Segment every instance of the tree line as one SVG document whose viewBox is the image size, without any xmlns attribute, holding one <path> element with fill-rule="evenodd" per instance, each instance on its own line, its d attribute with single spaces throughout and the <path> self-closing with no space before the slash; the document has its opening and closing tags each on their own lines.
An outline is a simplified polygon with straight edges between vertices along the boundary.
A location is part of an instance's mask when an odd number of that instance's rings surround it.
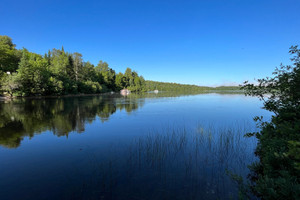
<svg viewBox="0 0 300 200">
<path fill-rule="evenodd" d="M 63 47 L 60 49 L 55 49 L 50 50 L 44 55 L 37 54 L 29 51 L 25 48 L 21 49 L 17 49 L 11 38 L 7 36 L 0 36 L 0 95 L 7 94 L 11 96 L 39 96 L 56 95 L 79 94 L 92 94 L 116 91 L 126 88 L 134 92 L 141 92 L 157 90 L 162 91 L 193 92 L 201 92 L 209 90 L 236 90 L 240 88 L 236 87 L 214 88 L 194 85 L 171 83 L 152 81 L 147 81 L 135 71 L 129 68 L 123 73 L 116 73 L 113 69 L 109 67 L 108 63 L 101 60 L 95 67 L 90 61 L 84 62 L 81 54 L 77 52 L 73 53 L 66 52 Z"/>
<path fill-rule="evenodd" d="M 163 91 L 172 91 L 181 92 L 186 93 L 184 92 L 193 93 L 197 93 L 211 91 L 229 91 L 233 90 L 235 91 L 240 90 L 240 87 L 238 86 L 224 86 L 214 87 L 202 86 L 186 84 L 170 83 L 166 82 L 150 81 L 146 81 L 145 85 L 146 91 L 152 91 L 156 90 Z"/>
<path fill-rule="evenodd" d="M 137 92 L 145 90 L 145 81 L 143 77 L 138 75 L 139 74 L 128 67 L 123 75 L 121 72 L 116 74 L 115 70 L 109 67 L 108 63 L 100 60 L 96 67 L 88 61 L 84 62 L 82 58 L 82 54 L 76 52 L 72 53 L 66 52 L 63 47 L 60 49 L 49 50 L 45 55 L 41 55 L 31 52 L 24 48 L 22 49 L 17 49 L 11 38 L 7 36 L 0 36 L 0 82 L 1 94 L 6 93 L 10 95 L 28 96 L 37 95 L 60 95 L 84 93 L 89 94 L 116 91 L 127 88 L 134 92 Z"/>
</svg>

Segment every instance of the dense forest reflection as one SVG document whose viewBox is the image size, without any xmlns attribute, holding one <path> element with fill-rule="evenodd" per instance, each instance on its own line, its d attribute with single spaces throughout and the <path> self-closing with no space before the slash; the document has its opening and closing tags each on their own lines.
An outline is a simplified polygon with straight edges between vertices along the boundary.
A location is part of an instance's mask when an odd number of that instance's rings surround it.
<svg viewBox="0 0 300 200">
<path fill-rule="evenodd" d="M 14 148 L 18 147 L 25 136 L 32 137 L 36 134 L 38 134 L 48 130 L 53 132 L 54 135 L 59 136 L 68 136 L 69 133 L 73 131 L 80 133 L 85 132 L 85 123 L 92 123 L 98 116 L 102 123 L 110 119 L 108 118 L 118 110 L 124 110 L 128 113 L 135 111 L 144 104 L 145 99 L 138 99 L 134 97 L 122 97 L 118 95 L 100 95 L 102 96 L 80 97 L 57 98 L 43 99 L 19 99 L 12 101 L 0 103 L 0 145 L 9 148 Z"/>
<path fill-rule="evenodd" d="M 15 99 L 11 101 L 0 102 L 0 145 L 9 148 L 17 148 L 21 143 L 24 137 L 32 137 L 37 134 L 47 131 L 51 131 L 55 136 L 67 136 L 71 132 L 81 133 L 85 131 L 85 125 L 88 123 L 92 123 L 98 117 L 102 123 L 110 119 L 108 118 L 117 111 L 125 110 L 129 114 L 141 107 L 145 104 L 145 99 L 159 98 L 176 97 L 192 95 L 199 95 L 199 93 L 165 92 L 153 93 L 152 92 L 139 94 L 133 93 L 127 96 L 122 96 L 118 94 L 106 94 L 94 96 L 63 97 L 57 98 L 24 99 L 26 98 Z M 229 92 L 223 91 L 218 94 L 236 94 L 236 92 Z M 210 93 L 209 91 L 202 94 Z M 215 91 L 210 92 L 215 93 Z"/>
</svg>

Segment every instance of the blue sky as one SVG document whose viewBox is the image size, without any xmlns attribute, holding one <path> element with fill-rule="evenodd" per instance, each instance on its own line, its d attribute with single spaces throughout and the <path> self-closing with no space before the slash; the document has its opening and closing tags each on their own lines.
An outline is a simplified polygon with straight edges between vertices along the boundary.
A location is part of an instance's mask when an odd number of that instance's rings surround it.
<svg viewBox="0 0 300 200">
<path fill-rule="evenodd" d="M 123 71 L 128 67 L 132 68 L 148 80 L 152 80 L 214 86 L 240 83 L 245 80 L 252 80 L 270 75 L 276 66 L 281 63 L 289 63 L 289 47 L 300 43 L 300 0 L 294 0 L 180 0 L 109 0 L 87 1 L 29 0 L 23 1 L 1 0 L 0 9 L 0 35 L 9 35 L 18 48 L 25 47 L 31 51 L 42 54 L 53 48 L 61 48 L 62 44 L 67 52 L 81 52 L 85 61 L 90 61 L 96 65 L 100 59 L 108 62 L 110 66 L 118 72 Z"/>
</svg>

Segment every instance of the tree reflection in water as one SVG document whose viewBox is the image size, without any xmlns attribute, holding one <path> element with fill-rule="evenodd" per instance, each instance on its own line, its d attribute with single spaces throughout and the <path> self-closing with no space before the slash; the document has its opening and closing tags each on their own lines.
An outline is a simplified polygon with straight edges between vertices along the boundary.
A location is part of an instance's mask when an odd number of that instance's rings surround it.
<svg viewBox="0 0 300 200">
<path fill-rule="evenodd" d="M 34 137 L 34 135 L 39 134 L 47 130 L 52 131 L 55 136 L 67 136 L 71 132 L 83 133 L 85 130 L 85 124 L 93 122 L 97 116 L 103 123 L 108 120 L 110 116 L 118 110 L 125 110 L 128 114 L 136 110 L 144 104 L 144 99 L 137 100 L 136 98 L 128 97 L 122 97 L 118 95 L 103 95 L 87 97 L 85 96 L 77 97 L 56 98 L 40 99 L 18 99 L 11 101 L 0 103 L 0 145 L 9 148 L 15 148 L 19 147 L 24 137 Z"/>
</svg>

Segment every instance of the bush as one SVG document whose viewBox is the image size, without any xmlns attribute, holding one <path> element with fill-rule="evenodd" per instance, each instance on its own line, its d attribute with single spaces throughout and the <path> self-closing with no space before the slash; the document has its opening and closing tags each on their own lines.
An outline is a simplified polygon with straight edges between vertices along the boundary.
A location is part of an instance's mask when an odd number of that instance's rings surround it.
<svg viewBox="0 0 300 200">
<path fill-rule="evenodd" d="M 256 136 L 258 143 L 256 150 L 256 154 L 259 158 L 259 162 L 253 163 L 250 168 L 252 171 L 251 177 L 252 183 L 251 187 L 254 193 L 263 199 L 300 199 L 300 122 L 300 51 L 297 46 L 293 46 L 290 50 L 292 57 L 292 65 L 283 66 L 283 65 L 273 73 L 274 77 L 261 79 L 258 79 L 258 85 L 250 84 L 246 82 L 242 88 L 246 90 L 246 95 L 257 96 L 264 101 L 264 109 L 274 113 L 270 122 L 263 122 L 261 117 L 255 118 L 261 130 L 260 132 L 248 134 L 250 136 Z"/>
<path fill-rule="evenodd" d="M 78 84 L 78 88 L 80 93 L 91 94 L 98 93 L 102 92 L 102 88 L 100 84 L 98 82 L 88 81 L 84 81 L 86 82 L 81 82 Z"/>
</svg>

